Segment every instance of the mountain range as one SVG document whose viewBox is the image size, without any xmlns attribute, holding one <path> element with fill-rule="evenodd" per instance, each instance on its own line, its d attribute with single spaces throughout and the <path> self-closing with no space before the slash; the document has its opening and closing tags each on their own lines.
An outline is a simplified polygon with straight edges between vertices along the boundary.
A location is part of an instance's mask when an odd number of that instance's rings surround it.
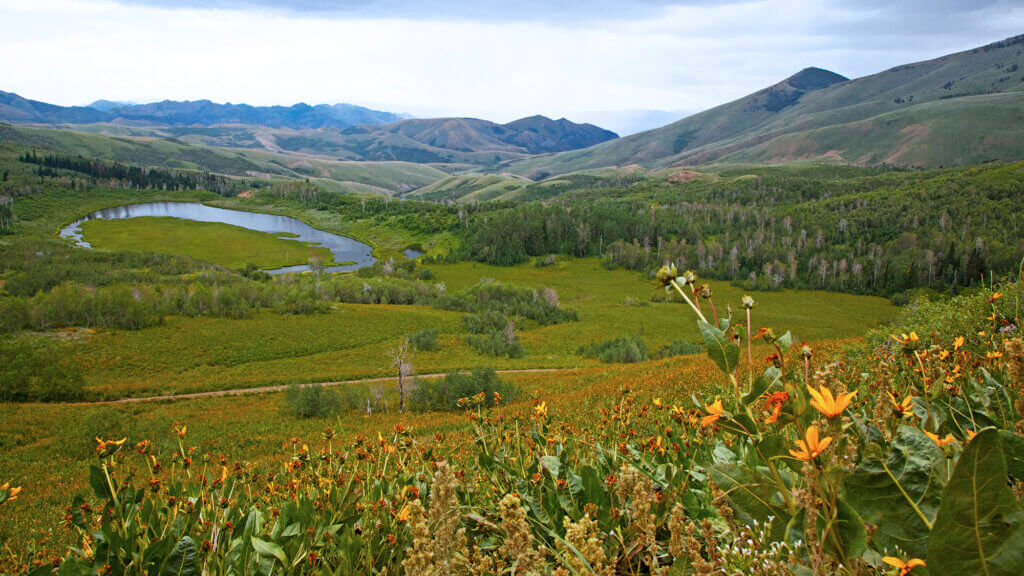
<svg viewBox="0 0 1024 576">
<path fill-rule="evenodd" d="M 1016 160 L 1024 158 L 1024 34 L 1000 42 L 922 62 L 900 66 L 872 75 L 852 80 L 820 68 L 808 68 L 779 83 L 739 99 L 658 128 L 580 150 L 535 157 L 494 167 L 497 172 L 509 172 L 535 179 L 582 170 L 639 165 L 654 168 L 734 163 L 761 164 L 800 161 L 819 161 L 865 165 L 885 163 L 907 166 L 931 167 L 971 164 L 993 160 Z"/>
<path fill-rule="evenodd" d="M 318 105 L 313 106 L 302 103 L 289 106 L 252 106 L 247 104 L 215 103 L 208 100 L 188 101 L 164 101 L 146 104 L 136 104 L 99 100 L 86 107 L 63 107 L 24 98 L 16 94 L 0 91 L 0 120 L 12 123 L 57 124 L 84 124 L 107 123 L 140 126 L 209 126 L 221 124 L 238 124 L 297 129 L 344 128 L 361 124 L 386 124 L 409 117 L 405 115 L 380 111 L 350 104 Z"/>
</svg>

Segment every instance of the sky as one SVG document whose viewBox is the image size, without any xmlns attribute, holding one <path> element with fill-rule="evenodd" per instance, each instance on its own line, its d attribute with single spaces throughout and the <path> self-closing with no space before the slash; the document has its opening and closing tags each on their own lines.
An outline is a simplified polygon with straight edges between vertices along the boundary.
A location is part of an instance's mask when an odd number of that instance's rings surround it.
<svg viewBox="0 0 1024 576">
<path fill-rule="evenodd" d="M 740 97 L 777 82 L 806 67 L 817 66 L 854 78 L 906 63 L 928 59 L 1024 33 L 1024 3 L 1019 0 L 844 0 L 683 1 L 451 0 L 341 0 L 0 0 L 0 90 L 60 105 L 84 105 L 98 99 L 140 102 L 201 99 L 258 105 L 347 102 L 420 117 L 469 116 L 504 122 L 535 114 L 594 122 L 622 133 L 675 119 Z"/>
</svg>

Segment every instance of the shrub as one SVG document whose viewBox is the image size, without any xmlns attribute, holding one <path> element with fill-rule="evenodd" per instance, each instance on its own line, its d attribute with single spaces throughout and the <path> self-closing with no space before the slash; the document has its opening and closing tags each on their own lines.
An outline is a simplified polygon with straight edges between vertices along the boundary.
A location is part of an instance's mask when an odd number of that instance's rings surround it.
<svg viewBox="0 0 1024 576">
<path fill-rule="evenodd" d="M 462 324 L 466 331 L 475 334 L 483 334 L 503 330 L 509 322 L 507 318 L 502 314 L 492 311 L 484 311 L 477 314 L 467 314 L 462 317 Z"/>
<path fill-rule="evenodd" d="M 596 358 L 605 363 L 633 363 L 643 361 L 648 358 L 646 346 L 641 338 L 637 337 L 630 338 L 626 337 L 620 337 L 615 339 L 580 347 L 577 353 L 589 358 Z"/>
<path fill-rule="evenodd" d="M 514 400 L 519 390 L 512 384 L 501 380 L 492 368 L 475 368 L 469 373 L 459 372 L 451 373 L 442 378 L 427 380 L 420 380 L 408 397 L 411 410 L 423 411 L 455 410 L 459 408 L 458 403 L 459 398 L 471 399 L 482 392 L 484 404 L 489 407 L 494 405 L 494 394 L 498 392 L 503 402 Z"/>
<path fill-rule="evenodd" d="M 293 385 L 288 387 L 285 393 L 283 410 L 290 416 L 301 419 L 312 418 L 322 418 L 337 414 L 340 410 L 342 403 L 341 395 L 335 390 L 318 385 L 303 386 Z"/>
<path fill-rule="evenodd" d="M 702 345 L 689 342 L 685 340 L 675 340 L 669 345 L 663 347 L 652 357 L 661 359 L 676 356 L 689 355 L 702 353 L 705 349 Z"/>
<path fill-rule="evenodd" d="M 417 351 L 432 351 L 438 349 L 437 334 L 436 330 L 430 329 L 426 329 L 412 334 L 407 337 L 409 342 Z"/>
<path fill-rule="evenodd" d="M 524 354 L 524 350 L 515 331 L 514 326 L 511 322 L 507 322 L 502 330 L 493 330 L 484 334 L 472 335 L 466 338 L 467 343 L 480 353 L 495 356 L 503 356 L 509 358 L 521 358 Z"/>
<path fill-rule="evenodd" d="M 535 261 L 535 267 L 538 268 L 550 267 L 556 264 L 557 260 L 555 255 L 548 255 L 543 257 L 538 257 Z"/>
<path fill-rule="evenodd" d="M 84 379 L 78 366 L 67 361 L 66 344 L 42 338 L 20 338 L 18 339 L 0 339 L 0 402 L 48 402 L 81 400 L 85 398 Z"/>
</svg>

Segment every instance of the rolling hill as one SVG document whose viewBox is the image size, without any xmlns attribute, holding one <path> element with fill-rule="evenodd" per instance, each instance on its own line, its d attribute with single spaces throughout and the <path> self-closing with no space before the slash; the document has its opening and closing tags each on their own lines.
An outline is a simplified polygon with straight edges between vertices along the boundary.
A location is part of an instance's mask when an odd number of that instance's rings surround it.
<svg viewBox="0 0 1024 576">
<path fill-rule="evenodd" d="M 494 169 L 536 179 L 593 168 L 638 164 L 650 167 L 690 166 L 714 163 L 770 163 L 811 160 L 858 164 L 891 163 L 908 166 L 932 167 L 1024 158 L 1024 34 L 968 51 L 894 68 L 874 75 L 851 80 L 822 69 L 808 68 L 777 84 L 740 99 L 694 115 L 667 126 L 579 150 L 541 156 L 501 165 Z"/>
</svg>

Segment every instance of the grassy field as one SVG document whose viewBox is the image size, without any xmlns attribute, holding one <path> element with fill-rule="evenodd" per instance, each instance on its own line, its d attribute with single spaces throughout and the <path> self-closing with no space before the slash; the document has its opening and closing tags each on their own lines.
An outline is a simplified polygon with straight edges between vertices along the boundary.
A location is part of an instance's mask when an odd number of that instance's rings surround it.
<svg viewBox="0 0 1024 576">
<path fill-rule="evenodd" d="M 145 251 L 188 256 L 237 270 L 251 263 L 265 269 L 270 269 L 306 263 L 312 258 L 318 257 L 329 263 L 333 261 L 333 254 L 325 247 L 305 244 L 288 239 L 286 235 L 275 235 L 221 223 L 200 222 L 167 217 L 142 217 L 122 220 L 90 220 L 82 224 L 83 238 L 95 248 L 112 250 Z"/>
<path fill-rule="evenodd" d="M 529 265 L 507 268 L 468 263 L 427 266 L 450 291 L 462 290 L 486 279 L 556 290 L 562 306 L 579 312 L 579 321 L 542 327 L 523 322 L 520 337 L 527 354 L 518 360 L 481 355 L 465 343 L 460 313 L 412 306 L 337 304 L 329 315 L 284 316 L 266 310 L 244 320 L 212 318 L 167 318 L 164 325 L 137 331 L 102 331 L 76 340 L 72 349 L 76 363 L 83 368 L 89 389 L 108 397 L 139 396 L 388 376 L 394 371 L 386 352 L 398 345 L 407 334 L 429 328 L 439 332 L 439 350 L 415 354 L 414 367 L 421 373 L 433 373 L 484 365 L 503 369 L 594 366 L 598 361 L 577 355 L 580 346 L 623 336 L 640 336 L 652 352 L 680 338 L 698 343 L 700 338 L 691 322 L 680 323 L 681 306 L 674 302 L 650 302 L 660 292 L 640 274 L 623 270 L 605 271 L 596 259 L 575 259 L 542 269 Z M 762 326 L 791 329 L 798 339 L 813 340 L 856 337 L 894 316 L 898 308 L 882 298 L 804 291 L 753 293 L 758 302 L 755 328 Z M 721 315 L 731 304 L 735 310 L 743 293 L 723 282 L 712 282 L 714 299 Z"/>
</svg>

